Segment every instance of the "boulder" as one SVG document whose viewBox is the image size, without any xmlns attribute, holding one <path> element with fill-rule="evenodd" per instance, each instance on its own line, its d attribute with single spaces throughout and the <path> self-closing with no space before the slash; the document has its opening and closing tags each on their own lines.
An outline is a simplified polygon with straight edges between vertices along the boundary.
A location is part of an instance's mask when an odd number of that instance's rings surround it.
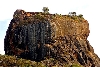
<svg viewBox="0 0 100 67">
<path fill-rule="evenodd" d="M 95 54 L 92 46 L 90 45 L 88 39 L 87 41 L 87 36 L 88 38 L 90 32 L 89 28 L 89 24 L 87 20 L 86 20 L 82 17 L 75 15 L 65 15 L 53 14 L 41 12 L 26 12 L 23 10 L 16 10 L 14 13 L 13 18 L 10 23 L 8 28 L 6 34 L 4 41 L 4 46 L 5 54 L 8 55 L 15 55 L 18 57 L 31 60 L 40 62 L 41 61 L 46 59 L 44 58 L 53 58 L 59 60 L 61 64 L 62 63 L 68 64 L 75 63 L 75 62 L 83 66 L 89 67 L 89 66 L 93 67 L 97 66 L 100 62 L 100 61 L 99 57 Z"/>
</svg>

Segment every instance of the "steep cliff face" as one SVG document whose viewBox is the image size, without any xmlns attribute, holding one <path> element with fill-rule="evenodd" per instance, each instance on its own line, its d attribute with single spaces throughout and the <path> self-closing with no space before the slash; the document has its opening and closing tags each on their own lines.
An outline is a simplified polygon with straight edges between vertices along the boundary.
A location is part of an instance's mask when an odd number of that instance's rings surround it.
<svg viewBox="0 0 100 67">
<path fill-rule="evenodd" d="M 63 64 L 70 64 L 70 65 L 74 63 L 80 64 L 80 65 L 88 67 L 94 67 L 98 65 L 99 65 L 100 61 L 99 57 L 95 54 L 93 49 L 91 45 L 90 46 L 88 39 L 87 41 L 87 36 L 88 38 L 90 32 L 89 30 L 89 26 L 88 21 L 83 18 L 83 17 L 79 15 L 80 16 L 74 15 L 64 15 L 52 14 L 46 13 L 46 14 L 42 12 L 26 12 L 23 10 L 16 10 L 14 13 L 13 18 L 10 23 L 7 31 L 6 34 L 4 41 L 4 46 L 5 54 L 10 55 L 15 55 L 19 57 L 36 61 L 41 61 L 46 62 L 42 60 L 44 60 L 47 58 L 53 58 L 59 61 L 58 63 L 60 66 L 61 62 Z M 52 61 L 51 63 L 53 63 Z"/>
</svg>

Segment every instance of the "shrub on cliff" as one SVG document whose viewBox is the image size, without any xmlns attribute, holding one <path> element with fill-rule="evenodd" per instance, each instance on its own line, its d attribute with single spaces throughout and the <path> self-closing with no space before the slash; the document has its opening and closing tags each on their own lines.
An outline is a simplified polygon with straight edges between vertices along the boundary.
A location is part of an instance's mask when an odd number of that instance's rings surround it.
<svg viewBox="0 0 100 67">
<path fill-rule="evenodd" d="M 78 64 L 74 64 L 69 67 L 82 67 Z"/>
<path fill-rule="evenodd" d="M 45 12 L 43 13 L 48 13 L 49 10 L 48 7 L 43 7 L 43 9 L 41 9 Z"/>
</svg>

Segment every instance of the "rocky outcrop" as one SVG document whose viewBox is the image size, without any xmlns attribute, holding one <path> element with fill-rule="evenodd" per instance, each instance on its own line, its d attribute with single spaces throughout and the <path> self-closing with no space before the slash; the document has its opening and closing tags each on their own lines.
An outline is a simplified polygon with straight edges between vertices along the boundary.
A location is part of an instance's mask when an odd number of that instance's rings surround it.
<svg viewBox="0 0 100 67">
<path fill-rule="evenodd" d="M 14 13 L 13 18 L 11 21 L 7 31 L 6 34 L 4 41 L 4 46 L 5 54 L 10 55 L 15 55 L 22 58 L 40 62 L 41 61 L 43 61 L 47 58 L 53 58 L 59 61 L 58 64 L 70 64 L 76 63 L 81 65 L 85 67 L 96 67 L 98 64 L 99 66 L 100 61 L 99 57 L 95 54 L 93 49 L 91 45 L 90 46 L 88 39 L 87 41 L 87 36 L 88 38 L 90 32 L 89 30 L 89 26 L 88 21 L 83 18 L 83 17 L 79 15 L 80 16 L 74 15 L 62 15 L 54 14 L 39 12 L 26 12 L 23 10 L 16 10 Z"/>
</svg>

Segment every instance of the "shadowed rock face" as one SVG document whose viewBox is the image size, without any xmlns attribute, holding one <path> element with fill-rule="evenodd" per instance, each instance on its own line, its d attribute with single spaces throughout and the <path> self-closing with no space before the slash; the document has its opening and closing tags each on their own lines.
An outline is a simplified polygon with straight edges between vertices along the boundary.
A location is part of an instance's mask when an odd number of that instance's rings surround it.
<svg viewBox="0 0 100 67">
<path fill-rule="evenodd" d="M 20 55 L 22 57 L 26 58 L 30 59 L 29 58 L 33 60 L 37 60 L 35 59 L 39 60 L 44 58 L 45 55 L 46 57 L 46 49 L 44 45 L 46 44 L 50 44 L 51 42 L 51 27 L 49 21 L 41 22 L 43 21 L 34 21 L 32 22 L 34 23 L 20 26 L 18 26 L 12 31 L 10 32 L 13 34 L 7 36 L 12 38 L 10 40 L 10 42 L 7 37 L 5 40 L 5 50 L 6 54 L 11 55 Z M 6 42 L 8 42 L 7 46 L 6 47 Z M 11 30 L 10 28 L 9 30 Z M 8 45 L 9 43 L 9 47 Z M 19 52 L 18 50 L 19 48 Z"/>
<path fill-rule="evenodd" d="M 87 39 L 88 36 L 90 31 L 89 30 L 89 25 L 87 21 L 83 18 L 81 16 L 81 18 L 77 16 L 59 15 L 51 14 L 45 14 L 41 12 L 26 12 L 23 10 L 16 10 L 14 13 L 13 18 L 11 21 L 7 31 L 6 34 L 4 41 L 4 46 L 5 54 L 10 55 L 15 55 L 19 57 L 36 61 L 41 61 L 48 57 L 50 58 L 51 57 L 56 59 L 60 61 L 60 63 L 70 64 L 71 63 L 75 63 L 75 62 L 87 67 L 92 66 L 90 67 L 94 67 L 98 65 L 100 61 L 98 57 L 94 52 L 94 51 L 92 47 L 89 43 Z"/>
</svg>

